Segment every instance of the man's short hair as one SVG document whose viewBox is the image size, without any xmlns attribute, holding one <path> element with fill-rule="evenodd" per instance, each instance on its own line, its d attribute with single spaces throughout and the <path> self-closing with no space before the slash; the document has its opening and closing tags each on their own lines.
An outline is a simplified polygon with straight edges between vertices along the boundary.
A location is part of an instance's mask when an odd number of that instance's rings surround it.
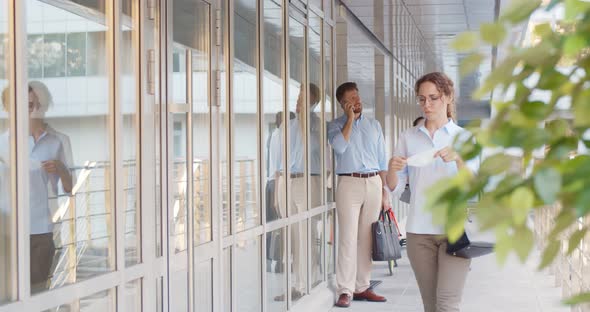
<svg viewBox="0 0 590 312">
<path fill-rule="evenodd" d="M 354 82 L 346 82 L 344 83 L 343 83 L 339 86 L 338 87 L 336 91 L 336 97 L 339 103 L 340 102 L 341 104 L 341 101 L 344 95 L 347 91 L 355 90 L 358 91 L 358 88 L 356 83 Z"/>
</svg>

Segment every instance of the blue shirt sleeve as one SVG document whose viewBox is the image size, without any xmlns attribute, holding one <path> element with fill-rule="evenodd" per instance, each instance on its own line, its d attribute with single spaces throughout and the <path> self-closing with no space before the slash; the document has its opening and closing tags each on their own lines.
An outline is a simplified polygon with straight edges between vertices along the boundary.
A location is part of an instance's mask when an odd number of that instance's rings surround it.
<svg viewBox="0 0 590 312">
<path fill-rule="evenodd" d="M 349 142 L 346 141 L 342 133 L 342 129 L 336 119 L 328 124 L 328 139 L 330 144 L 334 150 L 335 153 L 339 154 L 343 154 L 346 150 L 348 146 Z"/>
<path fill-rule="evenodd" d="M 374 121 L 376 122 L 376 126 L 378 133 L 379 138 L 377 143 L 378 145 L 378 159 L 379 167 L 380 171 L 387 171 L 387 158 L 385 148 L 385 143 L 382 129 L 380 124 L 379 121 Z"/>
</svg>

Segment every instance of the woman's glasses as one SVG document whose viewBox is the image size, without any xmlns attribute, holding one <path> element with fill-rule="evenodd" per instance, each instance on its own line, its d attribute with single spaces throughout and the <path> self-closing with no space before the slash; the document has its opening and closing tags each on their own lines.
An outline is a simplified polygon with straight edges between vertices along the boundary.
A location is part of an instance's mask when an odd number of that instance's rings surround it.
<svg viewBox="0 0 590 312">
<path fill-rule="evenodd" d="M 443 96 L 439 95 L 432 95 L 428 97 L 426 97 L 420 96 L 416 98 L 416 104 L 422 106 L 424 106 L 428 103 L 426 102 L 434 103 L 438 102 L 441 98 Z"/>
</svg>

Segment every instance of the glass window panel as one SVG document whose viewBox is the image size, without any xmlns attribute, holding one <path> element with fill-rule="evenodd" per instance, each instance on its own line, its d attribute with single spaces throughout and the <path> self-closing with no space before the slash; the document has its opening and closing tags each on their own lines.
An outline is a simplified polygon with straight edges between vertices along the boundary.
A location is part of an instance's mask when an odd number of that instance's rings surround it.
<svg viewBox="0 0 590 312">
<path fill-rule="evenodd" d="M 175 271 L 171 271 L 169 277 L 170 281 L 169 298 L 168 302 L 170 309 L 169 311 L 188 311 L 188 276 L 186 268 Z"/>
<path fill-rule="evenodd" d="M 163 310 L 163 291 L 164 287 L 163 286 L 163 279 L 162 277 L 158 277 L 156 281 L 156 312 L 162 312 Z"/>
<path fill-rule="evenodd" d="M 194 20 L 195 24 L 192 46 L 192 102 L 193 110 L 192 114 L 193 148 L 193 195 L 192 199 L 194 219 L 194 245 L 210 241 L 212 236 L 212 214 L 210 200 L 210 177 L 211 173 L 210 166 L 210 107 L 208 90 L 209 86 L 209 36 L 209 5 L 203 2 L 199 2 L 195 5 L 196 9 Z"/>
<path fill-rule="evenodd" d="M 307 237 L 308 239 L 307 230 L 308 221 L 306 220 L 293 224 L 290 226 L 291 236 L 291 252 L 290 256 L 291 262 L 291 301 L 296 302 L 307 293 Z"/>
<path fill-rule="evenodd" d="M 335 243 L 336 245 L 335 236 L 335 210 L 331 209 L 328 213 L 327 211 L 326 220 L 326 246 L 327 272 L 329 276 L 333 275 L 335 272 Z"/>
<path fill-rule="evenodd" d="M 29 34 L 27 37 L 27 49 L 28 71 L 28 75 L 29 79 L 36 78 L 41 78 L 43 75 L 43 50 L 44 44 L 43 39 L 43 35 L 39 35 Z"/>
<path fill-rule="evenodd" d="M 45 33 L 43 43 L 43 77 L 65 77 L 65 68 L 66 48 L 65 33 Z"/>
<path fill-rule="evenodd" d="M 278 202 L 286 200 L 277 196 L 277 184 L 280 174 L 280 167 L 284 151 L 284 146 L 281 142 L 283 127 L 282 128 L 284 106 L 282 61 L 284 57 L 283 45 L 282 8 L 273 0 L 264 0 L 264 59 L 263 95 L 262 102 L 263 117 L 262 136 L 264 144 L 262 153 L 265 165 L 263 169 L 265 181 L 265 198 L 266 222 L 270 222 L 286 216 L 284 211 L 279 211 Z M 279 193 L 284 196 L 285 192 Z"/>
<path fill-rule="evenodd" d="M 124 311 L 129 312 L 142 312 L 142 282 L 141 278 L 136 280 L 132 281 L 125 284 L 126 307 L 125 307 Z"/>
<path fill-rule="evenodd" d="M 231 267 L 232 259 L 232 252 L 231 247 L 228 247 L 223 250 L 224 270 L 222 271 L 223 279 L 223 300 L 224 312 L 231 312 L 232 310 L 231 306 L 232 300 L 232 287 L 231 289 L 232 281 L 232 265 Z"/>
<path fill-rule="evenodd" d="M 325 18 L 330 19 L 332 18 L 332 4 L 333 0 L 323 0 L 323 6 L 324 14 Z"/>
<path fill-rule="evenodd" d="M 323 214 L 315 215 L 311 220 L 311 238 L 310 242 L 311 246 L 311 261 L 310 265 L 311 275 L 311 286 L 312 288 L 321 283 L 324 279 L 324 258 L 323 254 L 324 248 L 324 229 Z"/>
<path fill-rule="evenodd" d="M 174 248 L 176 253 L 187 250 L 187 190 L 188 186 L 187 149 L 187 117 L 186 113 L 174 113 L 172 118 L 173 122 L 173 143 L 172 148 L 173 152 L 172 159 L 172 179 L 173 183 L 172 188 L 172 223 L 173 227 L 169 228 L 171 243 Z"/>
<path fill-rule="evenodd" d="M 67 76 L 81 76 L 85 75 L 86 71 L 86 33 L 82 32 L 78 33 L 69 33 L 66 38 L 67 42 L 67 53 L 66 57 L 67 63 Z"/>
<path fill-rule="evenodd" d="M 311 5 L 315 6 L 315 8 L 321 9 L 322 7 L 322 0 L 308 0 L 308 4 Z"/>
<path fill-rule="evenodd" d="M 219 50 L 219 59 L 224 61 L 218 62 L 221 82 L 220 87 L 219 111 L 220 119 L 219 135 L 220 155 L 219 155 L 221 167 L 221 201 L 223 229 L 223 235 L 226 236 L 230 234 L 231 227 L 231 223 L 229 175 L 229 131 L 229 114 L 227 96 L 227 85 L 226 81 L 227 77 L 225 58 L 227 46 L 225 44 L 225 39 L 228 35 L 228 30 L 226 25 L 227 1 L 221 1 L 221 14 L 222 20 L 221 25 L 224 38 L 221 43 Z"/>
<path fill-rule="evenodd" d="M 14 107 L 10 100 L 9 79 L 10 75 L 9 68 L 9 52 L 11 49 L 8 34 L 8 25 L 9 21 L 8 10 L 8 0 L 0 0 L 0 87 L 2 107 L 0 110 L 0 304 L 10 301 L 15 299 L 16 294 L 13 292 L 16 280 L 16 258 L 14 252 L 16 249 L 16 237 L 13 235 L 15 227 L 15 217 L 14 208 L 12 204 L 12 187 L 11 148 L 10 139 L 11 135 L 11 118 L 10 113 Z"/>
<path fill-rule="evenodd" d="M 235 52 L 233 78 L 233 141 L 233 191 L 236 231 L 248 229 L 260 224 L 260 208 L 258 196 L 259 192 L 258 149 L 257 116 L 258 112 L 257 97 L 257 62 L 256 58 L 257 52 L 256 45 L 257 23 L 257 0 L 237 0 L 235 4 L 234 19 L 234 36 Z"/>
<path fill-rule="evenodd" d="M 115 289 L 111 289 L 103 291 L 97 293 L 80 299 L 73 302 L 69 304 L 60 305 L 43 311 L 44 312 L 92 312 L 96 311 L 107 312 L 112 312 L 116 311 L 116 300 Z"/>
<path fill-rule="evenodd" d="M 120 48 L 121 60 L 121 79 L 119 79 L 120 96 L 123 118 L 123 132 L 121 136 L 123 157 L 123 171 L 117 178 L 122 178 L 124 186 L 123 191 L 123 209 L 125 213 L 125 265 L 129 266 L 140 262 L 141 247 L 140 226 L 140 213 L 138 207 L 139 192 L 138 175 L 138 148 L 137 135 L 138 131 L 137 116 L 137 81 L 138 73 L 135 62 L 138 42 L 134 40 L 136 30 L 133 21 L 137 19 L 137 11 L 134 7 L 132 0 L 122 0 L 123 21 L 121 27 L 121 43 Z"/>
<path fill-rule="evenodd" d="M 324 113 L 323 115 L 324 119 L 324 133 L 327 133 L 327 123 L 333 119 L 333 107 L 334 103 L 333 94 L 333 75 L 332 52 L 333 54 L 332 45 L 332 27 L 325 24 L 324 31 Z M 327 202 L 334 202 L 334 191 L 333 184 L 334 186 L 333 164 L 334 164 L 333 157 L 333 151 L 330 147 L 326 139 L 326 135 L 324 135 L 324 162 L 325 160 L 324 167 L 325 171 L 324 175 L 325 179 L 326 197 Z"/>
<path fill-rule="evenodd" d="M 266 274 L 267 296 L 267 311 L 287 311 L 286 293 L 287 279 L 285 268 L 285 247 L 286 240 L 285 233 L 286 233 L 285 229 L 280 229 L 267 233 L 266 240 L 267 265 Z"/>
<path fill-rule="evenodd" d="M 209 311 L 213 311 L 213 276 L 212 259 L 198 263 L 195 264 L 195 278 L 194 296 L 196 311 L 204 312 Z"/>
<path fill-rule="evenodd" d="M 172 78 L 173 96 L 173 100 L 175 104 L 186 104 L 187 100 L 187 57 L 188 49 L 184 48 L 180 43 L 175 41 L 173 45 L 173 66 Z"/>
<path fill-rule="evenodd" d="M 42 36 L 43 40 L 28 41 L 28 50 L 41 53 L 43 73 L 29 83 L 29 125 L 32 130 L 29 138 L 30 190 L 29 202 L 30 220 L 31 289 L 32 293 L 80 281 L 114 269 L 114 233 L 111 179 L 113 171 L 110 161 L 111 157 L 110 116 L 112 110 L 109 104 L 109 84 L 106 67 L 108 51 L 104 35 L 108 29 L 105 16 L 108 1 L 95 1 L 91 9 L 71 0 L 59 7 L 40 1 L 28 0 L 26 20 L 28 36 Z M 92 51 L 93 71 L 77 77 L 65 77 L 67 43 L 65 38 L 70 33 L 85 33 L 92 41 L 86 51 Z M 35 56 L 31 62 L 32 69 L 37 67 Z M 34 45 L 41 44 L 40 50 Z"/>
<path fill-rule="evenodd" d="M 262 310 L 261 296 L 261 254 L 260 237 L 256 239 L 238 242 L 235 247 L 236 259 L 236 270 L 233 274 L 237 292 L 234 296 L 234 300 L 236 300 L 236 305 L 240 312 L 256 312 Z"/>
<path fill-rule="evenodd" d="M 306 111 L 308 115 L 307 120 L 308 141 L 307 148 L 308 153 L 309 195 L 311 198 L 311 209 L 322 205 L 322 164 L 323 160 L 322 141 L 322 131 L 323 126 L 321 109 L 322 111 L 322 66 L 323 62 L 322 57 L 322 50 L 323 46 L 320 34 L 322 25 L 321 20 L 317 15 L 311 13 L 310 24 L 315 26 L 308 27 L 308 72 L 309 82 L 307 96 L 306 100 L 308 104 Z"/>
<path fill-rule="evenodd" d="M 287 130 L 288 141 L 286 143 L 288 147 L 287 163 L 289 168 L 290 175 L 287 179 L 287 185 L 291 192 L 290 200 L 288 202 L 288 207 L 289 215 L 294 215 L 300 212 L 307 210 L 307 195 L 305 171 L 306 163 L 305 128 L 306 124 L 305 85 L 305 57 L 306 53 L 305 42 L 306 27 L 293 18 L 289 18 L 289 36 L 288 40 L 289 54 L 288 66 L 289 70 L 288 95 L 288 107 L 291 115 L 292 111 L 296 118 L 289 120 Z M 282 175 L 279 182 L 280 186 L 279 190 L 285 190 L 285 177 Z M 281 166 L 282 172 L 285 172 L 284 167 L 286 166 Z"/>
</svg>

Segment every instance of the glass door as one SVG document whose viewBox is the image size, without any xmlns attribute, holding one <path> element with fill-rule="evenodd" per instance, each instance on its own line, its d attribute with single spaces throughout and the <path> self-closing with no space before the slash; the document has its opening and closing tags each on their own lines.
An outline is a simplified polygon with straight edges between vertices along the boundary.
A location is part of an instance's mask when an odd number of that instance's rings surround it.
<svg viewBox="0 0 590 312">
<path fill-rule="evenodd" d="M 202 0 L 175 0 L 168 3 L 168 68 L 167 72 L 168 92 L 168 147 L 167 151 L 168 163 L 168 219 L 169 311 L 213 311 L 213 267 L 217 249 L 213 243 L 213 214 L 211 196 L 212 183 L 211 156 L 211 137 L 212 77 L 211 73 L 212 5 Z"/>
</svg>

